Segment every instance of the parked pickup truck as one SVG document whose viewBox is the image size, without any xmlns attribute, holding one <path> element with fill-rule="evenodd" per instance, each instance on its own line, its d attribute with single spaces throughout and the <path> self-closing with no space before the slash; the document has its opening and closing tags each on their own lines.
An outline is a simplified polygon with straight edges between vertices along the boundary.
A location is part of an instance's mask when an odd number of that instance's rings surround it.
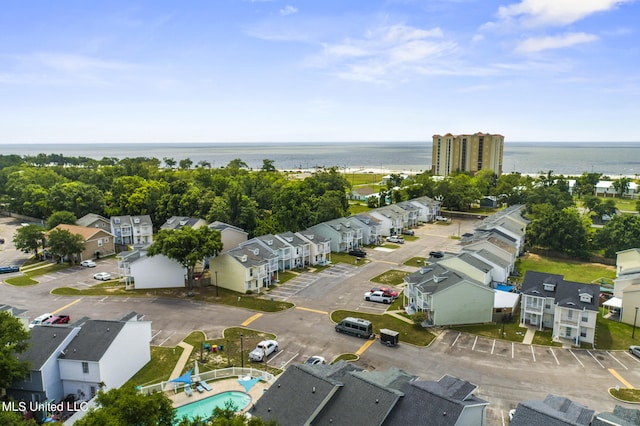
<svg viewBox="0 0 640 426">
<path fill-rule="evenodd" d="M 68 315 L 55 315 L 50 318 L 44 321 L 43 324 L 46 325 L 67 324 L 68 324 L 70 320 L 70 316 Z"/>
<path fill-rule="evenodd" d="M 262 362 L 265 357 L 269 357 L 273 353 L 278 352 L 278 342 L 274 340 L 265 340 L 258 343 L 255 349 L 249 353 L 249 360 L 257 362 Z"/>
<path fill-rule="evenodd" d="M 364 295 L 364 300 L 388 304 L 392 303 L 393 299 L 394 298 L 390 295 L 386 295 L 383 291 L 377 290 L 379 291 L 367 292 Z"/>
</svg>

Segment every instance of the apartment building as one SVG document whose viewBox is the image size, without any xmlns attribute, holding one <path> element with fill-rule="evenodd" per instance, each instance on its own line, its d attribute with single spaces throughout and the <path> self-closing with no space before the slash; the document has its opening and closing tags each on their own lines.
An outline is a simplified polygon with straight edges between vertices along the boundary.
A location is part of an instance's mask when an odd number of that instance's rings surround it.
<svg viewBox="0 0 640 426">
<path fill-rule="evenodd" d="M 448 133 L 444 135 L 433 135 L 432 156 L 432 171 L 435 175 L 446 176 L 457 171 L 469 172 L 473 175 L 481 170 L 492 170 L 498 175 L 502 174 L 504 140 L 504 136 L 497 134 L 480 133 L 455 135 Z"/>
</svg>

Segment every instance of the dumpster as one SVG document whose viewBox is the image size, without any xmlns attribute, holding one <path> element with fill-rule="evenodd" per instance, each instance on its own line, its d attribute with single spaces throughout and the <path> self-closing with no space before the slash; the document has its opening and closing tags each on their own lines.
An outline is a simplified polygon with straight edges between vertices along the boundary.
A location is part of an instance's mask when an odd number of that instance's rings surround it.
<svg viewBox="0 0 640 426">
<path fill-rule="evenodd" d="M 399 332 L 393 330 L 387 329 L 380 329 L 380 342 L 385 345 L 389 347 L 398 345 L 399 340 Z"/>
</svg>

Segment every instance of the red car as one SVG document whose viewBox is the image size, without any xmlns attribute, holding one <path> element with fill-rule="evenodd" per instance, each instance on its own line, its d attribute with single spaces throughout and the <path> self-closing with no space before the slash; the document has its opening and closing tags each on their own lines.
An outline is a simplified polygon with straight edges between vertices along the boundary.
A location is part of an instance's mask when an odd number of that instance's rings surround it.
<svg viewBox="0 0 640 426">
<path fill-rule="evenodd" d="M 370 290 L 371 292 L 378 291 L 382 291 L 384 294 L 384 296 L 391 297 L 394 299 L 398 298 L 399 294 L 397 291 L 393 290 L 388 287 L 375 287 Z"/>
<path fill-rule="evenodd" d="M 43 324 L 48 325 L 64 324 L 68 324 L 71 318 L 67 315 L 54 315 L 54 316 L 45 321 Z"/>
</svg>

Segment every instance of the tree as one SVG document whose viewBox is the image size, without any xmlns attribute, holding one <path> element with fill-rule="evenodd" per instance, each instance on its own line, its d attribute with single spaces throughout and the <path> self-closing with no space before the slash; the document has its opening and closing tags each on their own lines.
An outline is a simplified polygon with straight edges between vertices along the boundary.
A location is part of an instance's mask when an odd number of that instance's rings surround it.
<svg viewBox="0 0 640 426">
<path fill-rule="evenodd" d="M 175 417 L 175 410 L 170 399 L 162 392 L 156 392 L 149 395 L 145 395 L 137 391 L 133 385 L 126 385 L 106 391 L 99 390 L 95 398 L 98 408 L 94 408 L 88 411 L 84 417 L 73 424 L 77 426 L 101 426 L 124 425 L 149 426 L 173 426 Z"/>
<path fill-rule="evenodd" d="M 528 226 L 526 231 L 528 243 L 534 246 L 539 246 L 563 253 L 580 257 L 586 256 L 589 248 L 590 227 L 591 223 L 587 217 L 581 216 L 575 208 L 567 208 L 560 210 L 554 208 L 547 205 L 543 205 L 537 211 L 536 217 Z"/>
<path fill-rule="evenodd" d="M 176 161 L 172 158 L 167 157 L 163 157 L 163 160 L 166 166 L 172 169 L 175 167 L 176 163 Z"/>
<path fill-rule="evenodd" d="M 34 426 L 39 424 L 33 419 L 24 420 L 22 413 L 16 411 L 4 410 L 0 410 L 0 424 L 4 426 Z"/>
<path fill-rule="evenodd" d="M 186 158 L 179 161 L 179 165 L 180 169 L 186 170 L 190 169 L 193 163 L 193 161 L 188 158 Z"/>
<path fill-rule="evenodd" d="M 28 362 L 19 360 L 18 356 L 24 352 L 28 347 L 29 332 L 25 328 L 20 320 L 6 311 L 0 311 L 0 389 L 5 389 L 14 383 L 24 379 L 28 376 L 30 370 L 30 366 Z"/>
<path fill-rule="evenodd" d="M 72 212 L 64 210 L 60 210 L 62 211 L 57 211 L 50 216 L 46 221 L 47 229 L 54 229 L 57 225 L 62 224 L 75 225 L 77 221 L 77 218 Z"/>
<path fill-rule="evenodd" d="M 147 256 L 163 255 L 180 263 L 187 271 L 187 282 L 190 296 L 192 294 L 194 270 L 198 263 L 204 262 L 205 258 L 212 257 L 222 250 L 222 246 L 221 237 L 219 231 L 204 226 L 197 229 L 189 227 L 185 227 L 175 230 L 168 230 L 164 229 L 159 231 L 153 243 L 148 249 Z"/>
<path fill-rule="evenodd" d="M 640 247 L 640 215 L 632 215 L 624 214 L 614 216 L 611 221 L 605 224 L 603 228 L 597 232 L 595 239 L 597 247 L 604 249 L 606 257 L 615 257 L 616 252 L 632 248 Z"/>
<path fill-rule="evenodd" d="M 39 248 L 43 246 L 44 238 L 44 228 L 40 226 L 32 224 L 20 227 L 15 232 L 13 242 L 16 248 L 26 253 L 32 252 L 36 255 Z"/>
<path fill-rule="evenodd" d="M 277 171 L 276 167 L 274 165 L 274 160 L 267 159 L 263 159 L 263 165 L 261 169 L 262 171 L 267 172 L 273 172 Z"/>
<path fill-rule="evenodd" d="M 632 178 L 625 177 L 621 177 L 621 178 L 614 180 L 612 184 L 616 192 L 619 196 L 621 198 L 626 194 L 628 193 L 630 184 L 632 180 L 630 179 Z"/>
<path fill-rule="evenodd" d="M 577 195 L 579 198 L 585 195 L 595 195 L 595 188 L 597 184 L 600 180 L 602 174 L 598 173 L 589 173 L 585 172 L 577 178 L 575 183 L 573 187 L 573 193 Z"/>
<path fill-rule="evenodd" d="M 47 200 L 50 207 L 54 212 L 64 210 L 73 212 L 77 217 L 81 217 L 89 213 L 100 213 L 104 211 L 105 205 L 104 194 L 96 186 L 79 182 L 58 183 L 49 189 Z"/>
<path fill-rule="evenodd" d="M 57 257 L 61 260 L 67 257 L 73 266 L 75 263 L 75 258 L 77 254 L 82 252 L 85 248 L 84 238 L 78 234 L 74 234 L 64 229 L 56 228 L 49 232 L 47 236 L 47 244 L 53 256 Z"/>
</svg>

